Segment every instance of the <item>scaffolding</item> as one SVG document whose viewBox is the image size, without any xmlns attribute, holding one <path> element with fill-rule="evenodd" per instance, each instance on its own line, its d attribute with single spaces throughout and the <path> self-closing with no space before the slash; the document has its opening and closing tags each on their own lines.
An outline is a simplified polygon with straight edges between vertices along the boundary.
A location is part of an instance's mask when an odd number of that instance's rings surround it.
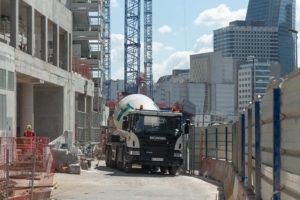
<svg viewBox="0 0 300 200">
<path fill-rule="evenodd" d="M 80 145 L 81 146 L 83 146 L 88 143 L 93 142 L 99 142 L 101 133 L 101 113 L 95 112 L 87 113 L 79 111 L 77 111 L 76 114 L 75 136 L 76 143 Z"/>
</svg>

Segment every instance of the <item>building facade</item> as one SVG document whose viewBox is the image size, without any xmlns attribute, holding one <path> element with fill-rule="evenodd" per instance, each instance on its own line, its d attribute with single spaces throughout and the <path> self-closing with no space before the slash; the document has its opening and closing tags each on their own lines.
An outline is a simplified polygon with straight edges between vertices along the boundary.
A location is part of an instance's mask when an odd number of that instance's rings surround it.
<svg viewBox="0 0 300 200">
<path fill-rule="evenodd" d="M 295 68 L 296 57 L 295 53 L 296 41 L 296 36 L 289 32 L 288 29 L 295 29 L 296 15 L 296 1 L 294 0 L 249 0 L 249 4 L 247 10 L 246 21 L 261 21 L 265 22 L 266 26 L 271 27 L 278 27 L 278 60 L 281 66 L 281 76 L 284 76 L 292 72 Z"/>
<path fill-rule="evenodd" d="M 253 56 L 259 60 L 278 61 L 279 52 L 278 49 L 278 27 L 269 27 L 265 26 L 264 22 L 254 21 L 249 22 L 245 21 L 233 21 L 235 22 L 230 22 L 229 26 L 215 30 L 214 31 L 214 52 L 221 52 L 224 57 L 231 57 L 235 60 L 239 60 L 246 61 L 248 56 Z"/>
<path fill-rule="evenodd" d="M 238 109 L 241 113 L 243 110 L 248 108 L 250 102 L 252 102 L 255 97 L 260 96 L 260 98 L 264 98 L 267 86 L 270 82 L 270 80 L 279 80 L 280 74 L 280 66 L 277 62 L 273 63 L 267 62 L 258 62 L 256 59 L 253 63 L 252 61 L 241 65 L 238 71 L 239 76 L 238 81 Z M 252 79 L 252 75 L 255 77 Z M 251 92 L 254 90 L 254 93 Z"/>
<path fill-rule="evenodd" d="M 204 95 L 205 93 L 204 101 L 204 105 L 200 110 L 205 113 L 215 112 L 224 113 L 234 115 L 234 60 L 231 58 L 227 58 L 223 57 L 221 53 L 217 52 L 212 53 L 207 53 L 191 55 L 190 58 L 190 64 L 191 76 L 190 81 L 195 83 L 199 83 L 204 85 Z"/>
<path fill-rule="evenodd" d="M 117 100 L 119 95 L 123 93 L 121 92 L 124 92 L 124 80 L 120 80 L 116 79 L 118 80 L 111 80 L 110 84 L 111 88 L 111 99 L 113 100 Z"/>
<path fill-rule="evenodd" d="M 27 125 L 30 124 L 35 132 L 36 136 L 42 136 L 54 139 L 61 135 L 64 131 L 69 130 L 75 132 L 75 113 L 77 108 L 85 112 L 91 112 L 93 107 L 92 102 L 94 86 L 91 77 L 89 73 L 85 74 L 72 68 L 72 12 L 63 4 L 58 0 L 49 1 L 47 0 L 0 0 L 1 21 L 0 26 L 0 86 L 0 136 L 21 136 Z"/>
<path fill-rule="evenodd" d="M 207 125 L 207 120 L 212 119 L 214 122 L 220 119 L 228 120 L 235 119 L 235 96 L 235 86 L 234 82 L 236 73 L 234 73 L 235 63 L 232 58 L 226 58 L 222 57 L 221 53 L 205 53 L 201 54 L 190 55 L 190 70 L 173 70 L 172 75 L 160 77 L 154 88 L 154 98 L 155 102 L 164 104 L 169 107 L 185 99 L 196 105 L 196 114 L 194 122 L 197 126 L 202 126 L 203 116 L 206 119 L 204 124 Z"/>
</svg>

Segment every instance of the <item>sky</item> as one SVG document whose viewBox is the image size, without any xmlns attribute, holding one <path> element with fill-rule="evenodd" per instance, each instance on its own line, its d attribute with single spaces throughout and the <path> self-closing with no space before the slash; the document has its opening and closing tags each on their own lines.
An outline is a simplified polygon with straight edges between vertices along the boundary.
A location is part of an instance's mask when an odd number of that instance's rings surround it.
<svg viewBox="0 0 300 200">
<path fill-rule="evenodd" d="M 189 69 L 189 55 L 198 53 L 213 52 L 213 30 L 215 30 L 229 25 L 229 22 L 237 20 L 245 20 L 246 13 L 249 0 L 215 0 L 211 1 L 191 0 L 153 0 L 153 65 L 153 78 L 155 83 L 161 76 L 172 74 L 173 69 Z M 111 0 L 111 80 L 124 79 L 124 0 Z M 141 0 L 142 4 L 141 11 L 141 63 L 143 62 L 144 53 L 143 46 L 143 0 Z M 297 0 L 297 6 L 296 12 L 297 20 L 296 29 L 300 26 L 300 0 Z M 143 65 L 141 64 L 141 72 L 143 71 Z M 300 46 L 298 41 L 298 47 Z"/>
</svg>

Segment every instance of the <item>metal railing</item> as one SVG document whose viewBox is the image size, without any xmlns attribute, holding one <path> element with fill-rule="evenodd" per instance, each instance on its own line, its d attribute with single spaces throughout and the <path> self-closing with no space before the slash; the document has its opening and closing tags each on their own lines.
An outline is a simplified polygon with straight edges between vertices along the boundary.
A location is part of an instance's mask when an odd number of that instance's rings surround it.
<svg viewBox="0 0 300 200">
<path fill-rule="evenodd" d="M 240 114 L 239 120 L 230 125 L 223 125 L 200 128 L 199 133 L 204 136 L 200 139 L 201 153 L 201 159 L 208 158 L 215 160 L 221 160 L 231 164 L 246 189 L 252 190 L 255 195 L 255 199 L 300 199 L 300 172 L 299 168 L 300 158 L 300 151 L 299 147 L 300 137 L 299 133 L 300 129 L 299 123 L 300 119 L 299 94 L 300 94 L 300 68 L 286 77 L 280 85 L 275 81 L 270 83 L 267 88 L 265 96 L 262 100 L 257 98 L 244 112 Z"/>
</svg>

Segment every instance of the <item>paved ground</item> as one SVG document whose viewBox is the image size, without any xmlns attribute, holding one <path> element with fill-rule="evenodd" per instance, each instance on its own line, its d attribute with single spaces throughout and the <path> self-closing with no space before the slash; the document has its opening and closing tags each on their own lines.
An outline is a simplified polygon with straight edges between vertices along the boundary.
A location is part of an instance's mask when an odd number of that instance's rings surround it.
<svg viewBox="0 0 300 200">
<path fill-rule="evenodd" d="M 139 168 L 134 168 L 132 172 L 129 174 L 105 167 L 104 162 L 101 160 L 100 165 L 97 169 L 92 169 L 87 171 L 83 170 L 81 171 L 81 175 L 61 174 L 55 174 L 55 182 L 59 183 L 58 188 L 52 191 L 51 200 L 95 200 L 115 200 L 125 199 L 132 200 L 141 199 L 145 200 L 149 199 L 162 200 L 166 199 L 179 200 L 215 200 L 218 190 L 217 186 L 205 182 L 197 178 L 182 175 L 176 176 L 171 176 L 167 174 L 160 174 L 160 172 L 152 172 L 145 171 Z"/>
</svg>

